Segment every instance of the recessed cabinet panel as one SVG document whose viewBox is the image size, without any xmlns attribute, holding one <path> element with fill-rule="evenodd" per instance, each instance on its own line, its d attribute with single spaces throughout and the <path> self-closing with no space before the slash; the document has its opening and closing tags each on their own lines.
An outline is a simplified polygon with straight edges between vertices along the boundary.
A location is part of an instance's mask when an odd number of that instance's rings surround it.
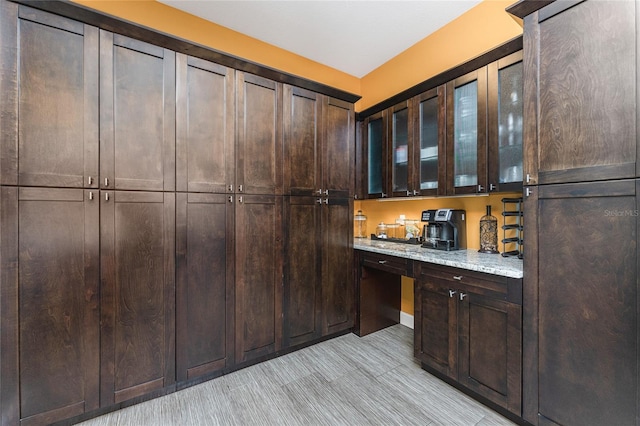
<svg viewBox="0 0 640 426">
<path fill-rule="evenodd" d="M 234 124 L 234 87 L 233 70 L 213 63 L 181 54 L 177 54 L 177 86 L 176 151 L 177 161 L 176 168 L 177 180 L 176 185 L 178 191 L 226 193 L 233 182 L 234 142 L 235 131 Z"/>
<path fill-rule="evenodd" d="M 512 183 L 522 181 L 522 163 L 523 159 L 522 146 L 523 124 L 523 83 L 522 79 L 523 73 L 523 67 L 522 62 L 518 62 L 498 71 L 499 96 L 498 101 L 498 134 L 499 184 Z"/>
<path fill-rule="evenodd" d="M 175 52 L 101 30 L 101 65 L 100 118 L 101 140 L 101 187 L 107 189 L 148 190 L 156 191 L 175 190 Z"/>
<path fill-rule="evenodd" d="M 385 180 L 384 176 L 386 169 L 383 165 L 386 152 L 384 148 L 384 123 L 382 115 L 380 117 L 372 118 L 367 124 L 366 134 L 367 138 L 367 175 L 368 181 L 367 190 L 368 198 L 382 197 L 386 196 L 384 185 Z"/>
<path fill-rule="evenodd" d="M 2 401 L 3 419 L 16 425 L 19 418 L 41 424 L 47 424 L 99 408 L 99 313 L 98 290 L 99 279 L 98 246 L 98 229 L 99 203 L 97 199 L 90 199 L 89 192 L 79 189 L 3 188 L 1 195 L 3 226 L 10 225 L 6 218 L 11 217 L 15 226 L 2 232 L 3 262 L 9 255 L 17 261 L 12 265 L 4 263 L 2 289 L 4 307 L 2 312 L 3 334 L 2 348 L 4 389 Z M 18 379 L 14 388 L 10 387 L 11 377 Z M 5 340 L 10 335 L 16 336 L 16 341 Z M 17 310 L 7 309 L 10 304 L 15 305 Z"/>
<path fill-rule="evenodd" d="M 176 266 L 177 276 L 176 324 L 177 330 L 177 373 L 179 382 L 219 371 L 232 364 L 234 344 L 233 337 L 233 246 L 233 205 L 228 202 L 228 196 L 223 194 L 191 194 L 178 193 L 176 218 L 177 240 Z"/>
<path fill-rule="evenodd" d="M 123 192 L 101 191 L 102 324 L 102 359 L 101 398 L 104 405 L 110 405 L 161 389 L 175 382 L 174 350 L 175 260 L 175 193 Z"/>
<path fill-rule="evenodd" d="M 540 183 L 556 183 L 636 177 L 637 140 L 636 119 L 637 54 L 636 1 L 613 2 L 588 1 L 542 20 L 538 26 L 539 34 L 536 47 L 539 57 L 537 84 L 539 135 L 537 171 Z"/>
<path fill-rule="evenodd" d="M 67 187 L 98 187 L 98 28 L 25 7 L 20 5 L 18 20 L 10 23 L 12 32 L 8 40 L 3 39 L 4 49 L 17 49 L 18 60 L 16 86 L 18 96 L 17 127 L 17 150 L 5 151 L 2 156 L 13 164 L 17 163 L 17 176 L 8 176 L 7 172 L 16 171 L 13 167 L 3 171 L 2 183 L 30 186 Z M 17 46 L 7 45 L 17 37 Z"/>
<path fill-rule="evenodd" d="M 237 138 L 236 175 L 236 191 L 251 194 L 282 194 L 283 172 L 282 112 L 280 106 L 282 99 L 282 86 L 274 81 L 241 72 L 236 72 L 236 100 L 238 133 Z"/>
<path fill-rule="evenodd" d="M 354 157 L 355 153 L 354 132 L 354 124 L 355 120 L 353 104 L 326 97 L 323 112 L 323 119 L 324 127 L 323 142 L 324 156 L 322 160 L 323 183 L 322 189 L 327 191 L 326 195 L 333 197 L 352 197 L 354 190 Z"/>
</svg>

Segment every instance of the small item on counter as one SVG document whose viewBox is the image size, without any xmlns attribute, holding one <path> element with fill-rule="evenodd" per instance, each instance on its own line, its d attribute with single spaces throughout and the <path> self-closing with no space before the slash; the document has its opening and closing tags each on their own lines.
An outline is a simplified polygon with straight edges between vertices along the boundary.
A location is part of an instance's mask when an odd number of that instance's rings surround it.
<svg viewBox="0 0 640 426">
<path fill-rule="evenodd" d="M 480 248 L 479 252 L 495 254 L 499 253 L 497 245 L 498 244 L 497 231 L 497 218 L 491 215 L 491 206 L 487 205 L 486 215 L 480 219 Z"/>
<path fill-rule="evenodd" d="M 387 228 L 387 237 L 390 238 L 396 239 L 400 239 L 404 238 L 404 226 L 398 223 L 388 223 L 390 224 L 386 224 Z"/>
<path fill-rule="evenodd" d="M 406 219 L 405 222 L 405 237 L 406 239 L 417 238 L 420 236 L 420 232 L 419 225 L 420 221 L 411 219 Z"/>
<path fill-rule="evenodd" d="M 382 222 L 376 226 L 376 237 L 379 238 L 387 238 L 387 225 Z"/>
<path fill-rule="evenodd" d="M 362 213 L 362 210 L 358 210 L 354 218 L 354 238 L 367 238 L 367 216 Z"/>
</svg>

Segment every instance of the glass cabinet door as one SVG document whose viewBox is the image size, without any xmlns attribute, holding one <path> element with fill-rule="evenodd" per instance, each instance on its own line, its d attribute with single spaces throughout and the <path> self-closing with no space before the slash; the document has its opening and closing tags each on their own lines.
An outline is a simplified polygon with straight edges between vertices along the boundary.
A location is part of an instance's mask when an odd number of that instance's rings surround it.
<svg viewBox="0 0 640 426">
<path fill-rule="evenodd" d="M 499 184 L 522 182 L 523 158 L 522 142 L 523 128 L 523 78 L 522 74 L 523 66 L 522 62 L 518 62 L 498 71 L 498 158 Z"/>
<path fill-rule="evenodd" d="M 487 86 L 486 67 L 459 78 L 448 84 L 448 90 L 452 100 L 448 100 L 450 110 L 448 114 L 449 125 L 452 126 L 452 133 L 449 137 L 450 153 L 451 159 L 449 159 L 450 171 L 449 184 L 453 186 L 448 192 L 458 194 L 484 192 L 487 180 L 486 157 L 486 100 Z"/>
<path fill-rule="evenodd" d="M 384 193 L 383 164 L 384 154 L 384 124 L 382 114 L 370 118 L 366 124 L 367 158 L 367 198 L 374 198 L 387 196 Z"/>
<path fill-rule="evenodd" d="M 444 169 L 440 167 L 445 153 L 440 151 L 440 146 L 444 144 L 443 129 L 439 122 L 443 112 L 444 96 L 442 87 L 430 91 L 420 96 L 418 100 L 419 152 L 419 162 L 418 175 L 420 192 L 423 194 L 438 194 L 440 175 L 444 175 Z"/>
<path fill-rule="evenodd" d="M 406 102 L 396 110 L 396 106 L 392 110 L 392 117 L 391 121 L 392 127 L 391 131 L 392 149 L 392 190 L 395 195 L 409 195 L 408 191 L 409 165 L 410 160 L 409 141 L 409 109 Z"/>
</svg>

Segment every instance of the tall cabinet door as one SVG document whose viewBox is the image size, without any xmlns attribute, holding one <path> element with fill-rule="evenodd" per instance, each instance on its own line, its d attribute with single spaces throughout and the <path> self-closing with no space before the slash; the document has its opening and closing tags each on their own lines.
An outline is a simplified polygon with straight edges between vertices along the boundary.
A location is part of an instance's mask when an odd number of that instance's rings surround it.
<svg viewBox="0 0 640 426">
<path fill-rule="evenodd" d="M 104 31 L 100 31 L 100 180 L 102 189 L 157 191 L 175 191 L 175 53 L 167 49 Z"/>
<path fill-rule="evenodd" d="M 101 401 L 103 406 L 111 405 L 164 388 L 175 382 L 175 341 L 174 337 L 175 275 L 175 193 L 101 191 L 101 321 Z"/>
<path fill-rule="evenodd" d="M 1 154 L 0 183 L 7 185 L 62 187 L 98 187 L 98 29 L 78 22 L 27 7 L 3 2 L 0 42 L 3 53 L 0 61 L 3 83 L 0 104 L 2 135 L 0 141 Z"/>
<path fill-rule="evenodd" d="M 325 97 L 323 104 L 323 146 L 322 167 L 323 175 L 322 194 L 331 197 L 341 197 L 350 198 L 354 195 L 355 182 L 355 139 L 354 127 L 355 117 L 353 104 L 329 97 Z"/>
<path fill-rule="evenodd" d="M 281 348 L 282 330 L 282 197 L 270 195 L 236 195 L 236 296 L 235 311 L 236 361 L 240 363 L 273 353 Z"/>
<path fill-rule="evenodd" d="M 321 199 L 316 197 L 286 197 L 284 221 L 286 225 L 285 240 L 284 278 L 284 301 L 283 305 L 284 325 L 284 345 L 287 347 L 313 340 L 321 335 L 322 319 L 321 314 L 322 304 L 321 273 L 322 250 L 321 239 Z"/>
<path fill-rule="evenodd" d="M 236 176 L 236 192 L 251 194 L 282 194 L 283 187 L 282 102 L 282 85 L 271 80 L 241 72 L 236 72 L 237 118 Z"/>
<path fill-rule="evenodd" d="M 285 165 L 284 169 L 285 189 L 285 194 L 312 196 L 321 190 L 320 135 L 322 124 L 322 97 L 317 93 L 285 84 L 284 89 L 283 115 L 284 119 L 284 157 Z"/>
<path fill-rule="evenodd" d="M 96 191 L 77 189 L 54 189 L 3 187 L 0 193 L 2 278 L 0 292 L 0 310 L 2 325 L 0 336 L 1 375 L 0 400 L 2 407 L 2 424 L 11 425 L 20 423 L 47 424 L 78 415 L 99 407 L 99 240 L 98 230 L 99 208 Z"/>
<path fill-rule="evenodd" d="M 351 199 L 341 198 L 324 198 L 322 207 L 323 255 L 322 271 L 323 315 L 323 334 L 326 335 L 349 329 L 354 323 L 353 238 L 353 204 Z"/>
<path fill-rule="evenodd" d="M 227 195 L 219 194 L 177 193 L 176 229 L 177 237 L 177 289 L 176 293 L 177 377 L 180 382 L 220 371 L 233 363 L 234 280 L 233 231 L 233 205 Z"/>
<path fill-rule="evenodd" d="M 525 112 L 525 180 L 528 173 L 530 184 L 541 184 L 629 178 L 640 176 L 637 125 L 637 15 L 638 3 L 633 1 L 610 2 L 587 1 L 578 3 L 556 2 L 527 17 L 525 25 L 525 99 L 537 100 L 528 103 Z"/>
<path fill-rule="evenodd" d="M 234 118 L 234 85 L 233 70 L 204 60 L 178 53 L 176 57 L 177 79 L 176 160 L 176 187 L 177 191 L 226 193 L 234 190 L 228 186 L 233 184 L 234 140 L 235 135 Z"/>
<path fill-rule="evenodd" d="M 524 418 L 535 424 L 589 425 L 610 424 L 622 425 L 636 424 L 638 408 L 637 396 L 638 382 L 638 256 L 637 239 L 639 226 L 638 181 L 624 181 L 549 185 L 533 188 L 525 206 L 531 229 L 526 232 L 534 238 L 527 246 L 525 277 L 530 277 L 524 292 Z"/>
</svg>

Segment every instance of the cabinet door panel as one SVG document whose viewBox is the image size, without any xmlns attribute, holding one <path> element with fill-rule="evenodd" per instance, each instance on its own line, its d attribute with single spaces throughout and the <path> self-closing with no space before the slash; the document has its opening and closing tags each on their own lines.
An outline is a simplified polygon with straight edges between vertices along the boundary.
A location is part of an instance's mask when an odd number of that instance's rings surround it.
<svg viewBox="0 0 640 426">
<path fill-rule="evenodd" d="M 443 85 L 417 96 L 416 102 L 416 114 L 414 136 L 416 140 L 413 147 L 414 168 L 413 179 L 414 185 L 421 195 L 444 195 L 446 191 L 446 115 L 445 86 Z"/>
<path fill-rule="evenodd" d="M 538 245 L 534 248 L 538 267 L 537 306 L 537 317 L 534 332 L 537 337 L 536 359 L 527 363 L 538 367 L 538 414 L 560 424 L 635 424 L 637 402 L 635 397 L 638 384 L 638 322 L 637 303 L 638 291 L 637 270 L 638 264 L 636 240 L 638 225 L 637 182 L 621 181 L 616 183 L 589 183 L 566 185 L 553 185 L 538 188 Z"/>
<path fill-rule="evenodd" d="M 102 390 L 101 397 L 103 405 L 109 405 L 133 398 L 170 385 L 175 381 L 174 350 L 175 259 L 175 195 L 169 193 L 110 192 L 101 191 L 101 225 L 102 291 Z"/>
<path fill-rule="evenodd" d="M 228 185 L 232 184 L 232 178 L 234 155 L 234 87 L 233 70 L 213 63 L 181 54 L 177 54 L 177 118 L 176 123 L 177 143 L 177 179 L 176 186 L 179 191 L 228 193 Z"/>
<path fill-rule="evenodd" d="M 236 213 L 236 361 L 239 363 L 273 353 L 281 348 L 282 323 L 282 197 L 262 195 L 237 195 Z"/>
<path fill-rule="evenodd" d="M 224 194 L 190 194 L 178 193 L 177 198 L 177 291 L 177 366 L 178 380 L 182 381 L 218 371 L 230 365 L 233 361 L 233 217 L 232 205 Z"/>
<path fill-rule="evenodd" d="M 282 86 L 274 81 L 237 71 L 236 76 L 238 133 L 237 138 L 236 181 L 238 191 L 250 194 L 282 194 L 283 175 L 282 114 L 281 106 L 282 100 Z"/>
<path fill-rule="evenodd" d="M 539 56 L 538 99 L 539 116 L 537 122 L 545 124 L 539 127 L 538 142 L 538 183 L 556 183 L 633 177 L 637 175 L 636 80 L 636 2 L 607 2 L 592 1 L 582 3 L 539 22 L 539 40 L 536 49 Z"/>
<path fill-rule="evenodd" d="M 284 90 L 284 108 L 283 106 L 285 141 L 285 192 L 292 195 L 302 195 L 313 196 L 321 186 L 320 142 L 319 138 L 322 125 L 322 97 L 317 93 L 285 85 Z"/>
<path fill-rule="evenodd" d="M 323 306 L 324 322 L 323 331 L 325 335 L 352 328 L 354 322 L 353 245 L 353 230 L 352 219 L 353 205 L 351 199 L 334 199 L 328 198 L 328 204 L 323 205 L 323 253 L 324 257 L 322 270 L 323 280 Z"/>
<path fill-rule="evenodd" d="M 412 133 L 413 129 L 410 125 L 410 118 L 413 114 L 413 109 L 410 105 L 410 101 L 405 101 L 391 108 L 389 112 L 388 139 L 390 146 L 391 155 L 389 157 L 390 164 L 389 166 L 392 192 L 392 196 L 407 196 L 411 195 L 410 189 L 410 174 L 412 171 L 409 166 L 412 162 L 412 149 L 413 141 Z"/>
<path fill-rule="evenodd" d="M 505 408 L 519 415 L 521 411 L 521 328 L 522 321 L 521 306 L 472 293 L 468 293 L 460 305 L 458 380 L 464 385 Z"/>
<path fill-rule="evenodd" d="M 3 62 L 15 61 L 11 74 L 6 76 L 11 83 L 7 87 L 8 91 L 2 95 L 3 110 L 15 121 L 3 131 L 3 164 L 2 183 L 29 186 L 84 187 L 96 187 L 98 180 L 98 29 L 81 23 L 26 7 L 20 5 L 18 16 L 4 22 L 2 42 L 3 52 L 15 51 L 17 55 L 4 57 Z M 17 110 L 11 108 L 12 96 L 16 96 Z"/>
<path fill-rule="evenodd" d="M 2 192 L 3 225 L 2 244 L 4 261 L 9 254 L 16 259 L 15 269 L 3 264 L 3 286 L 3 304 L 15 304 L 18 310 L 3 309 L 2 326 L 17 339 L 8 343 L 3 334 L 3 374 L 9 370 L 12 374 L 3 375 L 3 387 L 11 397 L 8 401 L 4 390 L 2 401 L 4 419 L 10 418 L 42 424 L 54 422 L 98 408 L 99 384 L 98 227 L 98 199 L 89 200 L 89 191 L 69 189 L 4 188 Z M 8 212 L 16 227 L 8 228 Z M 16 377 L 12 384 L 8 377 Z"/>
<path fill-rule="evenodd" d="M 288 197 L 285 201 L 285 223 L 287 227 L 286 232 L 285 251 L 287 255 L 284 261 L 284 346 L 290 346 L 302 343 L 320 337 L 322 320 L 321 316 L 322 300 L 321 278 L 322 274 L 321 261 L 322 246 L 321 238 L 321 206 L 316 202 L 320 198 L 308 197 Z"/>
<path fill-rule="evenodd" d="M 414 330 L 416 342 L 415 347 L 415 356 L 424 364 L 452 378 L 456 378 L 457 374 L 457 298 L 450 296 L 448 287 L 433 282 L 433 278 L 422 277 L 416 282 L 415 291 L 415 303 L 417 323 Z"/>
<path fill-rule="evenodd" d="M 334 197 L 351 197 L 354 191 L 354 182 L 355 176 L 354 171 L 355 163 L 354 158 L 355 152 L 354 129 L 355 118 L 353 104 L 327 97 L 324 103 L 323 118 L 324 127 L 323 146 L 324 154 L 322 162 L 323 180 L 322 190 L 328 190 L 328 195 Z"/>
<path fill-rule="evenodd" d="M 103 188 L 135 190 L 168 191 L 175 190 L 175 52 L 108 32 L 100 31 L 101 56 L 100 103 L 100 118 L 101 146 L 100 150 L 101 184 Z"/>
<path fill-rule="evenodd" d="M 365 198 L 384 198 L 388 196 L 387 180 L 387 146 L 386 123 L 387 111 L 384 110 L 367 118 L 364 122 L 364 146 L 363 171 L 365 172 L 366 186 Z"/>
</svg>

